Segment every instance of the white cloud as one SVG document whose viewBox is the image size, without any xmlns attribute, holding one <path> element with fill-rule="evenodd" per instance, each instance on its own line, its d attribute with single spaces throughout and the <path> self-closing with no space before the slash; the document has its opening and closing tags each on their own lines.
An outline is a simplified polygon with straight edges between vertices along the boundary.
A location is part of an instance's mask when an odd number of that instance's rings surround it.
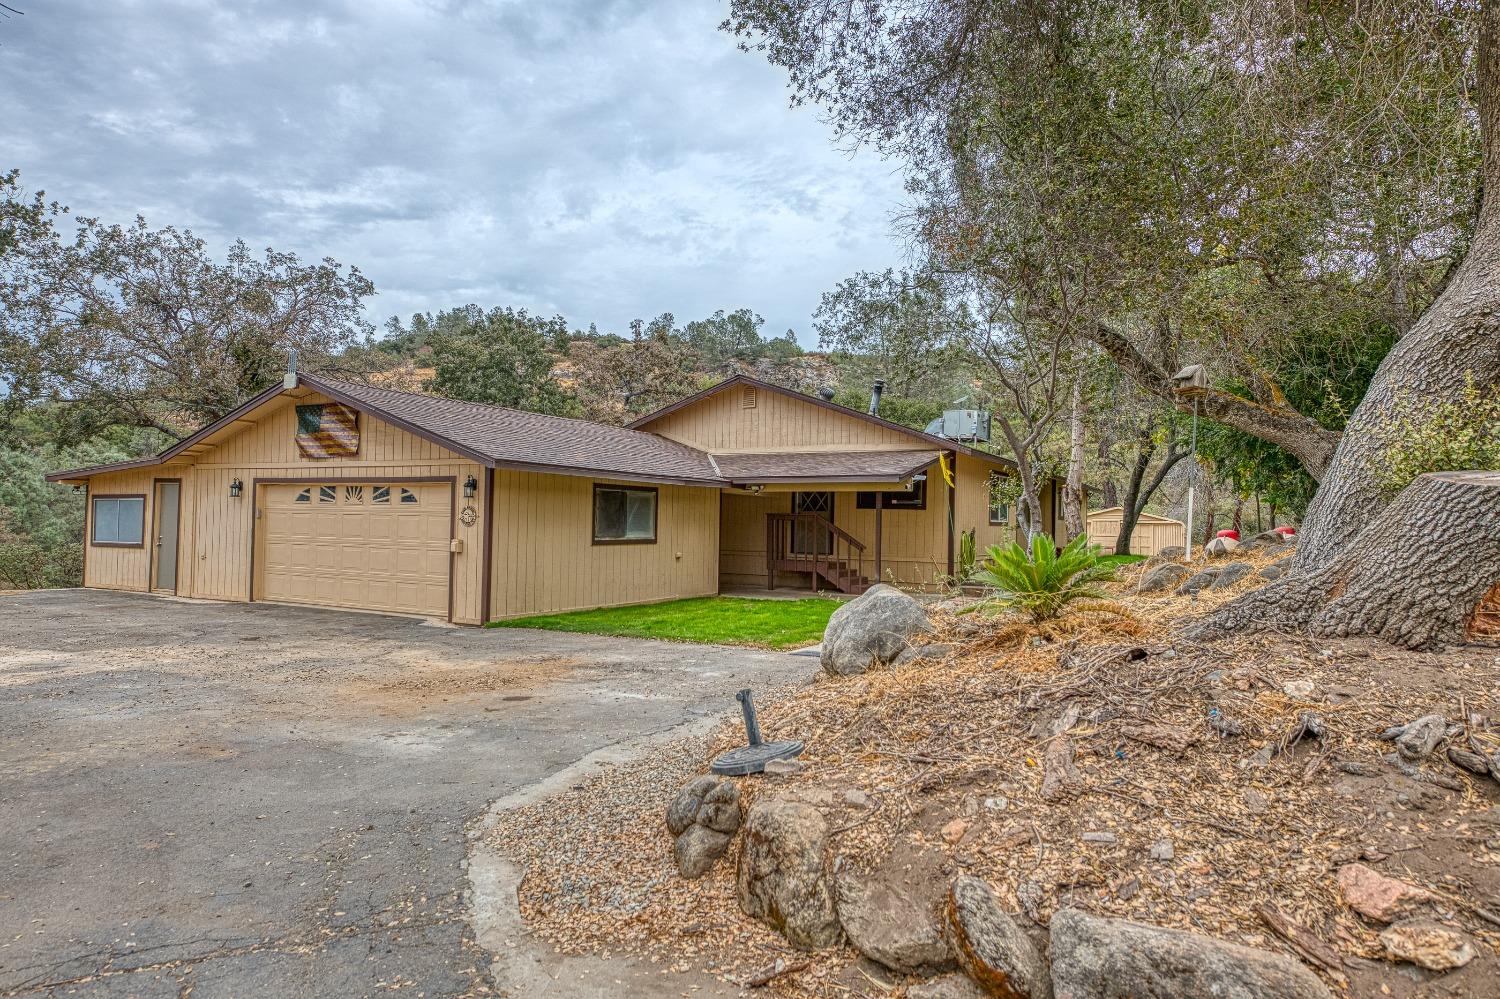
<svg viewBox="0 0 1500 999">
<path fill-rule="evenodd" d="M 236 238 L 357 265 L 377 283 L 371 319 L 470 302 L 524 306 L 613 330 L 668 309 L 683 320 L 743 306 L 761 311 L 773 333 L 792 326 L 810 343 L 809 316 L 822 292 L 851 272 L 900 262 L 888 219 L 903 197 L 897 171 L 869 154 L 850 158 L 829 146 L 828 131 L 808 109 L 788 110 L 782 75 L 715 29 L 724 11 L 699 0 L 571 0 L 542 4 L 352 2 L 224 4 L 185 1 L 147 4 L 44 3 L 0 27 L 0 88 L 16 96 L 0 123 L 0 143 L 29 186 L 43 188 L 81 213 L 124 222 L 140 211 L 154 224 L 189 225 L 217 246 Z"/>
</svg>

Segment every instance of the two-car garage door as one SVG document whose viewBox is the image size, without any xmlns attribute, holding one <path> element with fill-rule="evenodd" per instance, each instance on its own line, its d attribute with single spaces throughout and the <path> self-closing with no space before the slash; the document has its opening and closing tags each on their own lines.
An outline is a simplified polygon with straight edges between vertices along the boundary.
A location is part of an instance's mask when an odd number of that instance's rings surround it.
<svg viewBox="0 0 1500 999">
<path fill-rule="evenodd" d="M 265 539 L 256 599 L 443 617 L 448 611 L 452 484 L 445 482 L 342 482 L 266 485 L 261 503 L 263 515 L 257 531 Z"/>
</svg>

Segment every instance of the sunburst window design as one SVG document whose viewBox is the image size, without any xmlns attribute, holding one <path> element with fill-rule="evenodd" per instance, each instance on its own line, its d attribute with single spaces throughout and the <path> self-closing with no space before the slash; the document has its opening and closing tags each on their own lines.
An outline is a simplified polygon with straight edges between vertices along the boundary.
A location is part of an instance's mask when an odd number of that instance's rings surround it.
<svg viewBox="0 0 1500 999">
<path fill-rule="evenodd" d="M 344 487 L 344 502 L 351 504 L 359 504 L 363 502 L 363 485 L 350 485 Z"/>
<path fill-rule="evenodd" d="M 390 502 L 390 486 L 386 485 L 377 485 L 372 487 L 372 503 L 379 504 L 385 504 Z"/>
<path fill-rule="evenodd" d="M 336 502 L 336 488 L 332 485 L 324 485 L 319 487 L 319 502 L 324 503 L 331 503 Z"/>
</svg>

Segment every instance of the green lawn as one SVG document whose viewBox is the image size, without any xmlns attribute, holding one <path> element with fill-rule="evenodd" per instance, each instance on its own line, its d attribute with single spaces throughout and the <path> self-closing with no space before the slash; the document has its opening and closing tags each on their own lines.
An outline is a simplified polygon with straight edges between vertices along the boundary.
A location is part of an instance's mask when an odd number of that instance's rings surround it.
<svg viewBox="0 0 1500 999">
<path fill-rule="evenodd" d="M 1099 558 L 1099 563 L 1105 565 L 1122 566 L 1146 560 L 1146 556 L 1138 555 L 1104 555 Z"/>
<path fill-rule="evenodd" d="M 788 650 L 820 642 L 829 617 L 841 603 L 827 598 L 780 600 L 727 597 L 702 597 L 650 604 L 527 617 L 489 623 L 489 627 L 526 628 Z"/>
</svg>

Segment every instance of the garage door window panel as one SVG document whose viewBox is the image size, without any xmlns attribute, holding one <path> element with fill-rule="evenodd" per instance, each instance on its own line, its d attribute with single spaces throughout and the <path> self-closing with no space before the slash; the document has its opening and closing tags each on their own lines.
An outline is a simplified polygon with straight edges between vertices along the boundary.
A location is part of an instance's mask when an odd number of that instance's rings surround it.
<svg viewBox="0 0 1500 999">
<path fill-rule="evenodd" d="M 102 495 L 93 498 L 91 516 L 91 544 L 100 547 L 126 547 L 139 548 L 144 546 L 145 495 Z"/>
<path fill-rule="evenodd" d="M 598 544 L 649 544 L 657 541 L 657 517 L 658 495 L 655 488 L 624 487 L 595 485 L 593 499 L 593 543 Z"/>
</svg>

